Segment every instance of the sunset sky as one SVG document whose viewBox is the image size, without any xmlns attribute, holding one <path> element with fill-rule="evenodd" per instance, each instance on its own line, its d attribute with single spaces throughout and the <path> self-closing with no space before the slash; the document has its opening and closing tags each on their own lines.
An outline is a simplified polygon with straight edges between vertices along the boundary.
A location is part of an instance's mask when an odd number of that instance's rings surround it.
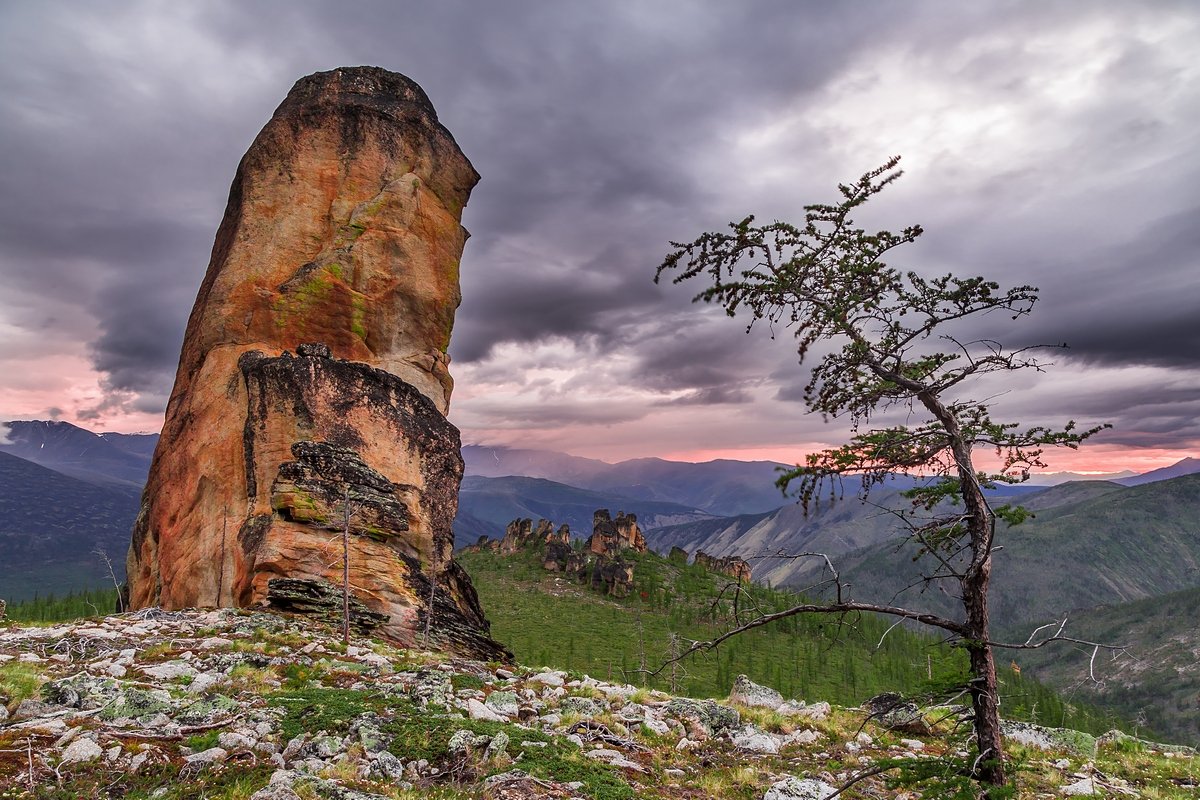
<svg viewBox="0 0 1200 800">
<path fill-rule="evenodd" d="M 844 440 L 846 427 L 806 414 L 798 394 L 806 379 L 790 339 L 688 302 L 698 288 L 651 283 L 668 246 L 752 213 L 763 219 L 801 220 L 805 203 L 836 200 L 836 186 L 901 153 L 906 175 L 861 215 L 868 226 L 923 225 L 927 234 L 890 262 L 929 275 L 950 271 L 1042 287 L 1034 315 L 995 332 L 1011 343 L 1068 342 L 1047 371 L 972 390 L 993 399 L 999 415 L 1032 423 L 1110 422 L 1115 426 L 1079 452 L 1054 455 L 1052 470 L 1153 469 L 1200 451 L 1200 3 L 1182 2 L 525 2 L 7 2 L 0 3 L 0 419 L 60 418 L 96 430 L 158 430 L 184 331 L 238 160 L 297 77 L 336 66 L 373 64 L 406 74 L 425 88 L 443 121 L 482 176 L 463 217 L 472 235 L 462 261 L 463 295 L 451 351 L 456 385 L 451 414 L 466 442 L 552 449 L 609 460 L 645 456 L 700 460 L 717 457 L 795 461 L 809 450 Z"/>
</svg>

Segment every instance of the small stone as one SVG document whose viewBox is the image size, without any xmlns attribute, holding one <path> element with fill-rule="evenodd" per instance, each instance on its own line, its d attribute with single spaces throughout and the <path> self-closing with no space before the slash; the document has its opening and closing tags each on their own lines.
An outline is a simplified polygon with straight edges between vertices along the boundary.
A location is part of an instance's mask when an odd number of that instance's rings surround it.
<svg viewBox="0 0 1200 800">
<path fill-rule="evenodd" d="M 201 650 L 223 649 L 232 646 L 233 642 L 226 638 L 215 636 L 203 639 L 197 646 Z"/>
<path fill-rule="evenodd" d="M 121 757 L 123 750 L 120 744 L 110 747 L 105 754 L 106 760 L 111 763 L 114 763 Z"/>
<path fill-rule="evenodd" d="M 493 691 L 487 698 L 485 702 L 486 706 L 497 714 L 509 717 L 519 716 L 520 708 L 516 693 L 505 691 Z"/>
<path fill-rule="evenodd" d="M 500 722 L 505 721 L 505 717 L 503 717 L 481 702 L 475 699 L 471 699 L 467 701 L 467 710 L 471 719 L 479 720 Z"/>
<path fill-rule="evenodd" d="M 779 708 L 784 702 L 783 696 L 777 691 L 768 687 L 757 684 L 750 680 L 748 676 L 743 674 L 736 677 L 729 696 L 729 702 L 736 703 L 747 706 L 768 708 L 773 710 Z"/>
<path fill-rule="evenodd" d="M 222 677 L 212 672 L 204 672 L 196 675 L 192 681 L 187 687 L 188 692 L 194 694 L 199 694 L 203 693 L 220 682 Z"/>
<path fill-rule="evenodd" d="M 221 732 L 218 737 L 218 744 L 220 747 L 230 751 L 245 749 L 249 750 L 254 748 L 256 742 L 243 734 L 235 732 Z"/>
<path fill-rule="evenodd" d="M 58 711 L 62 710 L 62 706 L 55 704 L 49 704 L 41 701 L 30 699 L 26 699 L 21 701 L 13 711 L 12 716 L 14 720 L 33 719 L 40 717 L 45 717 Z"/>
<path fill-rule="evenodd" d="M 149 676 L 159 680 L 168 681 L 184 678 L 193 678 L 196 674 L 196 670 L 190 665 L 180 660 L 176 660 L 159 664 L 142 667 L 142 672 Z"/>
<path fill-rule="evenodd" d="M 809 778 L 800 779 L 794 776 L 790 776 L 784 780 L 774 783 L 764 796 L 762 800 L 823 800 L 835 796 L 836 788 L 820 780 Z"/>
<path fill-rule="evenodd" d="M 1066 796 L 1089 796 L 1095 794 L 1095 786 L 1092 777 L 1086 777 L 1076 782 L 1062 787 L 1061 793 Z"/>
<path fill-rule="evenodd" d="M 505 732 L 499 731 L 490 741 L 485 752 L 485 758 L 490 761 L 494 761 L 506 756 L 507 748 L 510 742 L 510 737 Z"/>
<path fill-rule="evenodd" d="M 662 721 L 648 716 L 642 723 L 651 733 L 661 736 L 667 735 L 671 729 L 669 725 Z"/>
<path fill-rule="evenodd" d="M 386 750 L 372 755 L 368 771 L 369 776 L 393 782 L 400 781 L 404 776 L 404 763 L 397 757 Z"/>
<path fill-rule="evenodd" d="M 228 751 L 220 747 L 214 747 L 185 757 L 185 761 L 189 764 L 205 766 L 224 762 L 228 757 Z"/>
<path fill-rule="evenodd" d="M 919 740 L 903 738 L 900 741 L 901 746 L 908 750 L 915 751 L 919 751 L 923 750 L 925 746 L 923 742 Z"/>
<path fill-rule="evenodd" d="M 103 750 L 96 742 L 89 738 L 79 738 L 72 742 L 63 752 L 61 758 L 61 764 L 84 763 L 98 759 L 104 754 Z"/>
<path fill-rule="evenodd" d="M 732 744 L 739 749 L 757 753 L 770 754 L 779 754 L 779 743 L 775 738 L 753 726 L 747 726 L 733 734 Z"/>
<path fill-rule="evenodd" d="M 551 672 L 544 672 L 534 675 L 528 679 L 529 682 L 542 684 L 546 686 L 556 688 L 564 686 L 565 680 L 563 676 L 557 673 Z"/>
</svg>

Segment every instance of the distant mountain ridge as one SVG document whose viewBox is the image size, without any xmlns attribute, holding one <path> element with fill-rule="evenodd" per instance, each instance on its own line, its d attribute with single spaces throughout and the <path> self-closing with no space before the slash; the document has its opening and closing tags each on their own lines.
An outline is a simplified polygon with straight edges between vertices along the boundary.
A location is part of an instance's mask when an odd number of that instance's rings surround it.
<svg viewBox="0 0 1200 800">
<path fill-rule="evenodd" d="M 698 463 L 670 461 L 657 458 L 642 458 L 612 463 L 550 451 L 467 445 L 462 448 L 467 474 L 488 477 L 520 476 L 547 479 L 584 489 L 614 493 L 639 500 L 671 502 L 693 507 L 717 516 L 727 516 L 768 511 L 790 502 L 774 485 L 781 464 L 763 461 L 716 460 Z"/>
<path fill-rule="evenodd" d="M 158 434 L 127 434 L 113 433 L 97 434 L 62 421 L 18 421 L 7 422 L 7 443 L 0 444 L 0 451 L 32 462 L 80 480 L 99 485 L 119 485 L 140 491 L 146 480 L 154 447 L 158 438 Z"/>
</svg>

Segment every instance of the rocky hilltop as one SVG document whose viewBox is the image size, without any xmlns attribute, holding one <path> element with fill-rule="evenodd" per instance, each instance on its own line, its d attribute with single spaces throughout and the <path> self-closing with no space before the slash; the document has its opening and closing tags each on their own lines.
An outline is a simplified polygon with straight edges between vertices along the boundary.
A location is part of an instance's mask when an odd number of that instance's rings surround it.
<svg viewBox="0 0 1200 800">
<path fill-rule="evenodd" d="M 337 533 L 349 527 L 349 580 L 357 624 L 403 643 L 430 625 L 443 646 L 486 657 L 500 657 L 468 578 L 452 559 L 452 529 L 463 466 L 458 432 L 445 418 L 452 386 L 446 353 L 459 296 L 459 260 L 467 235 L 459 220 L 478 175 L 441 123 L 422 89 L 402 75 L 364 66 L 314 74 L 298 81 L 242 159 L 186 333 L 180 363 L 127 558 L 131 607 L 268 606 L 322 610 L 342 588 L 342 543 Z"/>
<path fill-rule="evenodd" d="M 0 797 L 255 800 L 464 800 L 740 798 L 747 800 L 823 800 L 853 781 L 841 798 L 949 797 L 943 790 L 893 786 L 877 764 L 904 762 L 913 773 L 935 774 L 962 751 L 945 709 L 877 709 L 884 696 L 857 710 L 796 701 L 741 677 L 726 700 L 694 700 L 547 668 L 507 667 L 394 646 L 361 636 L 344 646 L 333 630 L 309 618 L 239 610 L 144 611 L 46 627 L 0 627 Z M 1193 797 L 1200 779 L 1200 761 L 1191 750 L 1143 742 L 1115 733 L 1097 740 L 1082 734 L 1024 725 L 1010 728 L 1010 739 L 1021 744 L 1029 768 L 1019 774 L 1019 796 Z"/>
</svg>

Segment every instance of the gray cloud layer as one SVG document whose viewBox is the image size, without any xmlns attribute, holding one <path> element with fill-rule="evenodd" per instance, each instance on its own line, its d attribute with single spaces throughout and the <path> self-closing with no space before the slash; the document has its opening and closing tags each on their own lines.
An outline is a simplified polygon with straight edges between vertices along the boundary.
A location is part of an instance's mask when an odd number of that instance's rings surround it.
<svg viewBox="0 0 1200 800">
<path fill-rule="evenodd" d="M 806 202 L 830 199 L 833 187 L 900 151 L 910 172 L 868 215 L 874 225 L 923 224 L 930 233 L 896 261 L 931 273 L 950 269 L 1042 286 L 1044 302 L 1022 328 L 1004 333 L 1013 343 L 1070 342 L 1062 376 L 1047 375 L 1027 413 L 1053 416 L 1090 385 L 1076 411 L 1123 424 L 1117 445 L 1194 449 L 1200 389 L 1200 204 L 1195 190 L 1200 164 L 1199 8 L 1188 2 L 1079 3 L 1033 1 L 960 4 L 448 2 L 434 4 L 278 2 L 5 4 L 0 10 L 0 143 L 7 165 L 0 175 L 0 373 L 32 353 L 82 352 L 100 376 L 100 396 L 76 402 L 73 414 L 104 421 L 123 411 L 160 411 L 169 391 L 184 326 L 238 158 L 297 77 L 321 69 L 369 62 L 402 72 L 419 81 L 483 177 L 463 220 L 473 234 L 463 264 L 464 297 L 452 350 L 459 366 L 460 422 L 471 436 L 516 441 L 530 427 L 562 426 L 561 450 L 591 446 L 569 434 L 572 425 L 608 427 L 614 450 L 635 454 L 707 446 L 695 432 L 656 439 L 653 431 L 705 409 L 737 409 L 711 441 L 768 445 L 772 429 L 747 420 L 775 416 L 783 444 L 833 437 L 795 403 L 802 380 L 790 343 L 689 305 L 690 289 L 649 282 L 671 239 L 686 239 L 748 213 L 796 220 Z M 598 381 L 627 387 L 619 402 L 597 404 Z M 1144 370 L 1145 385 L 1123 385 L 1128 370 Z"/>
</svg>

